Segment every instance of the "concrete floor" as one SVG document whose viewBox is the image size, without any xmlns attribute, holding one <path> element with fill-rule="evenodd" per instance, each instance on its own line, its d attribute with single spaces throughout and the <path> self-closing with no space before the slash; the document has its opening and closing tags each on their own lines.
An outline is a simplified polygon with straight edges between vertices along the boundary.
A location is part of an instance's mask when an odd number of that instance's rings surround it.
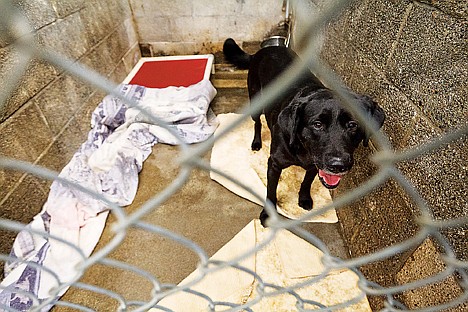
<svg viewBox="0 0 468 312">
<path fill-rule="evenodd" d="M 253 219 L 258 218 L 261 207 L 237 196 L 209 178 L 209 172 L 194 170 L 186 184 L 165 203 L 144 217 L 145 222 L 161 226 L 182 235 L 198 244 L 210 257 Z M 161 283 L 177 284 L 195 269 L 199 260 L 198 256 L 186 248 L 166 238 L 139 229 L 130 229 L 123 243 L 111 253 L 109 257 L 138 267 L 149 272 L 158 278 Z M 179 155 L 178 147 L 159 144 L 153 148 L 153 152 L 145 162 L 140 175 L 140 186 L 133 204 L 125 208 L 129 214 L 137 210 L 147 200 L 167 187 L 180 170 L 174 160 Z M 237 112 L 248 100 L 246 85 L 246 71 L 239 71 L 224 63 L 221 53 L 215 55 L 216 72 L 211 78 L 219 93 L 211 104 L 215 114 Z M 149 300 L 152 286 L 146 279 L 129 272 L 103 265 L 94 265 L 85 273 L 82 282 L 108 289 L 120 294 L 127 300 Z M 96 293 L 73 287 L 62 297 L 62 300 L 84 305 L 97 311 L 115 311 L 118 305 L 116 300 Z M 328 246 L 334 255 L 346 258 L 348 253 L 341 237 L 339 224 L 306 223 L 303 227 L 320 237 Z M 116 220 L 111 214 L 97 248 L 102 248 L 113 236 L 111 226 Z M 53 311 L 72 311 L 68 308 L 55 307 Z M 209 160 L 210 155 L 204 155 L 205 160 Z"/>
</svg>

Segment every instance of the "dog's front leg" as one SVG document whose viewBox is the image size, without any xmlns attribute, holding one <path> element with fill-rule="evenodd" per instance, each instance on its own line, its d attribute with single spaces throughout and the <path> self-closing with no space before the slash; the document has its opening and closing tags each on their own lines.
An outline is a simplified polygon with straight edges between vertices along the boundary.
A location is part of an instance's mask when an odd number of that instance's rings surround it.
<svg viewBox="0 0 468 312">
<path fill-rule="evenodd" d="M 261 149 L 262 147 L 261 133 L 262 125 L 261 121 L 260 116 L 259 114 L 255 115 L 252 115 L 252 119 L 254 120 L 254 138 L 252 142 L 251 147 L 252 150 L 257 151 Z"/>
<path fill-rule="evenodd" d="M 282 169 L 281 167 L 277 165 L 270 156 L 268 160 L 267 179 L 267 200 L 271 202 L 276 209 L 277 199 L 277 188 Z M 269 217 L 264 207 L 260 215 L 261 224 L 265 227 L 266 225 L 266 219 Z"/>
<path fill-rule="evenodd" d="M 317 173 L 318 172 L 316 167 L 312 168 L 314 169 L 307 170 L 300 188 L 299 194 L 299 198 L 298 203 L 300 207 L 306 210 L 311 210 L 313 206 L 313 201 L 310 194 L 311 186 L 314 179 Z"/>
</svg>

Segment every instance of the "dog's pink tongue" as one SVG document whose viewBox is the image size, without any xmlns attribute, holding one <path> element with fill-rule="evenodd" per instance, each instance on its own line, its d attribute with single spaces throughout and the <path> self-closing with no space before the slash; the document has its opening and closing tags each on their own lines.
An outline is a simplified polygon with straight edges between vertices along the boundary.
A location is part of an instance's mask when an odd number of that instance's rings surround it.
<svg viewBox="0 0 468 312">
<path fill-rule="evenodd" d="M 319 175 L 328 185 L 333 186 L 338 184 L 341 178 L 341 176 L 329 174 L 324 172 L 323 170 L 319 170 Z"/>
</svg>

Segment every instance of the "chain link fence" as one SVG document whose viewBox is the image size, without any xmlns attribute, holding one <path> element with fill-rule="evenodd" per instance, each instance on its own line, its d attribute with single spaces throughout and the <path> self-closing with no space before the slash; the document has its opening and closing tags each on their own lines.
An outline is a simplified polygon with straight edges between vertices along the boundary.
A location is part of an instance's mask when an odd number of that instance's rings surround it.
<svg viewBox="0 0 468 312">
<path fill-rule="evenodd" d="M 331 205 L 309 212 L 303 219 L 318 215 L 328 210 L 341 208 L 367 194 L 390 179 L 396 181 L 415 202 L 419 211 L 417 219 L 420 228 L 412 238 L 365 256 L 344 260 L 332 256 L 327 246 L 316 237 L 299 226 L 302 220 L 285 220 L 279 217 L 274 208 L 266 203 L 266 207 L 271 217 L 271 234 L 264 242 L 245 254 L 228 261 L 211 261 L 206 252 L 194 242 L 167 229 L 143 222 L 142 217 L 156 209 L 179 190 L 186 183 L 193 169 L 213 170 L 203 157 L 212 147 L 216 139 L 222 139 L 222 134 L 195 145 L 189 145 L 180 140 L 179 146 L 182 157 L 176 161 L 180 162 L 181 171 L 171 184 L 161 193 L 156 194 L 137 211 L 128 215 L 124 208 L 92 190 L 63 178 L 57 173 L 30 163 L 0 156 L 0 168 L 24 172 L 46 179 L 58 181 L 62 185 L 78 190 L 96 200 L 104 202 L 117 221 L 113 229 L 115 236 L 105 247 L 87 257 L 80 248 L 48 232 L 33 230 L 20 223 L 6 219 L 0 219 L 0 228 L 15 232 L 26 231 L 36 236 L 59 241 L 81 256 L 76 275 L 68 278 L 66 282 L 50 268 L 2 254 L 0 260 L 7 262 L 17 262 L 42 270 L 56 280 L 57 286 L 53 289 L 49 299 L 41 300 L 24 290 L 15 290 L 32 301 L 31 311 L 41 311 L 53 304 L 90 312 L 90 308 L 77 304 L 61 301 L 55 298 L 71 285 L 113 298 L 119 302 L 119 310 L 145 311 L 152 307 L 159 311 L 169 310 L 157 302 L 171 294 L 185 292 L 206 300 L 207 310 L 251 311 L 251 307 L 262 298 L 286 294 L 293 296 L 297 302 L 293 308 L 302 311 L 335 311 L 351 306 L 362 299 L 362 295 L 385 296 L 385 311 L 406 311 L 405 306 L 396 299 L 398 294 L 439 282 L 455 274 L 464 293 L 455 299 L 437 306 L 422 308 L 417 311 L 438 311 L 458 306 L 468 299 L 467 263 L 457 258 L 446 238 L 441 234 L 441 230 L 468 225 L 468 216 L 445 220 L 435 220 L 431 208 L 399 169 L 397 164 L 445 147 L 449 143 L 466 138 L 468 127 L 462 127 L 417 148 L 395 152 L 384 133 L 377 131 L 375 125 L 369 124 L 367 129 L 373 133 L 373 143 L 379 150 L 371 158 L 378 167 L 377 173 L 361 186 L 334 200 Z M 114 260 L 108 256 L 124 239 L 129 228 L 136 228 L 162 236 L 193 251 L 199 258 L 199 269 L 203 273 L 190 283 L 183 285 L 164 285 L 150 273 L 121 261 Z M 295 286 L 284 287 L 264 282 L 261 276 L 241 265 L 241 261 L 265 247 L 282 229 L 286 229 L 317 247 L 324 255 L 322 259 L 324 268 L 321 274 Z M 124 102 L 131 108 L 138 104 L 119 93 L 114 85 L 96 73 L 51 51 L 37 45 L 26 20 L 13 9 L 9 1 L 1 1 L 0 19 L 4 33 L 13 34 L 15 49 L 21 52 L 21 60 L 11 72 L 0 93 L 0 105 L 4 105 L 25 72 L 29 61 L 33 58 L 37 58 L 61 68 Z M 285 86 L 294 82 L 304 67 L 311 68 L 327 86 L 332 86 L 347 108 L 361 120 L 365 120 L 364 114 L 353 105 L 353 99 L 349 98 L 339 77 L 317 58 L 318 41 L 314 40 L 330 20 L 347 7 L 349 1 L 333 1 L 321 9 L 321 14 L 308 21 L 304 31 L 295 38 L 298 46 L 303 46 L 302 55 L 309 56 L 291 67 L 288 72 L 271 86 L 265 96 L 246 106 L 242 114 L 246 117 L 231 126 L 226 132 L 237 126 L 253 113 L 270 104 Z M 383 287 L 370 281 L 359 271 L 359 267 L 414 249 L 422 243 L 429 236 L 442 247 L 445 267 L 440 273 L 424 279 L 393 287 Z M 152 298 L 149 302 L 127 302 L 122 295 L 109 290 L 80 282 L 80 278 L 94 263 L 130 271 L 147 279 L 153 285 Z M 229 266 L 253 276 L 257 282 L 257 296 L 254 300 L 241 304 L 229 302 L 217 302 L 206 295 L 190 288 L 205 277 Z M 358 275 L 361 295 L 337 305 L 328 306 L 299 295 L 298 290 L 310 284 L 318 283 L 327 277 L 332 270 L 349 269 Z M 153 124 L 159 125 L 177 137 L 177 133 L 167 124 L 146 111 L 142 111 Z M 232 177 L 224 176 L 247 190 L 246 185 Z M 5 306 L 1 310 L 16 311 Z"/>
</svg>

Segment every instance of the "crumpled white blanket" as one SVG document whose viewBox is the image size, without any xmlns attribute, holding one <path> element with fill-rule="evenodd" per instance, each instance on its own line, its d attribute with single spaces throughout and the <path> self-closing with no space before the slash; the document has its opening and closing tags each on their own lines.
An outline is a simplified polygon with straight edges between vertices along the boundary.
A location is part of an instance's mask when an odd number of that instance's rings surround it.
<svg viewBox="0 0 468 312">
<path fill-rule="evenodd" d="M 209 108 L 210 103 L 216 94 L 216 90 L 208 79 L 188 87 L 170 87 L 162 89 L 155 89 L 134 85 L 122 85 L 118 88 L 121 94 L 137 103 L 137 107 L 130 108 L 122 101 L 116 97 L 106 96 L 93 113 L 91 123 L 92 127 L 87 139 L 60 173 L 59 177 L 73 182 L 121 206 L 129 205 L 134 199 L 138 185 L 138 175 L 144 161 L 152 151 L 152 146 L 157 143 L 178 144 L 182 142 L 190 144 L 204 141 L 213 134 L 218 125 L 217 119 Z M 103 201 L 73 187 L 53 181 L 48 198 L 41 211 L 26 228 L 49 234 L 75 245 L 77 249 L 43 235 L 35 234 L 25 230 L 18 234 L 10 254 L 23 262 L 6 262 L 5 267 L 5 277 L 1 284 L 0 293 L 0 311 L 2 306 L 24 311 L 53 296 L 57 299 L 65 292 L 67 287 L 57 293 L 51 292 L 57 286 L 71 281 L 79 276 L 76 266 L 90 255 L 98 241 L 104 227 L 109 208 Z M 163 128 L 154 124 L 148 117 L 141 113 L 140 107 L 168 124 L 178 134 L 179 140 Z M 43 266 L 52 271 L 56 276 L 40 269 Z M 47 305 L 41 311 L 48 311 L 53 305 Z"/>
</svg>

